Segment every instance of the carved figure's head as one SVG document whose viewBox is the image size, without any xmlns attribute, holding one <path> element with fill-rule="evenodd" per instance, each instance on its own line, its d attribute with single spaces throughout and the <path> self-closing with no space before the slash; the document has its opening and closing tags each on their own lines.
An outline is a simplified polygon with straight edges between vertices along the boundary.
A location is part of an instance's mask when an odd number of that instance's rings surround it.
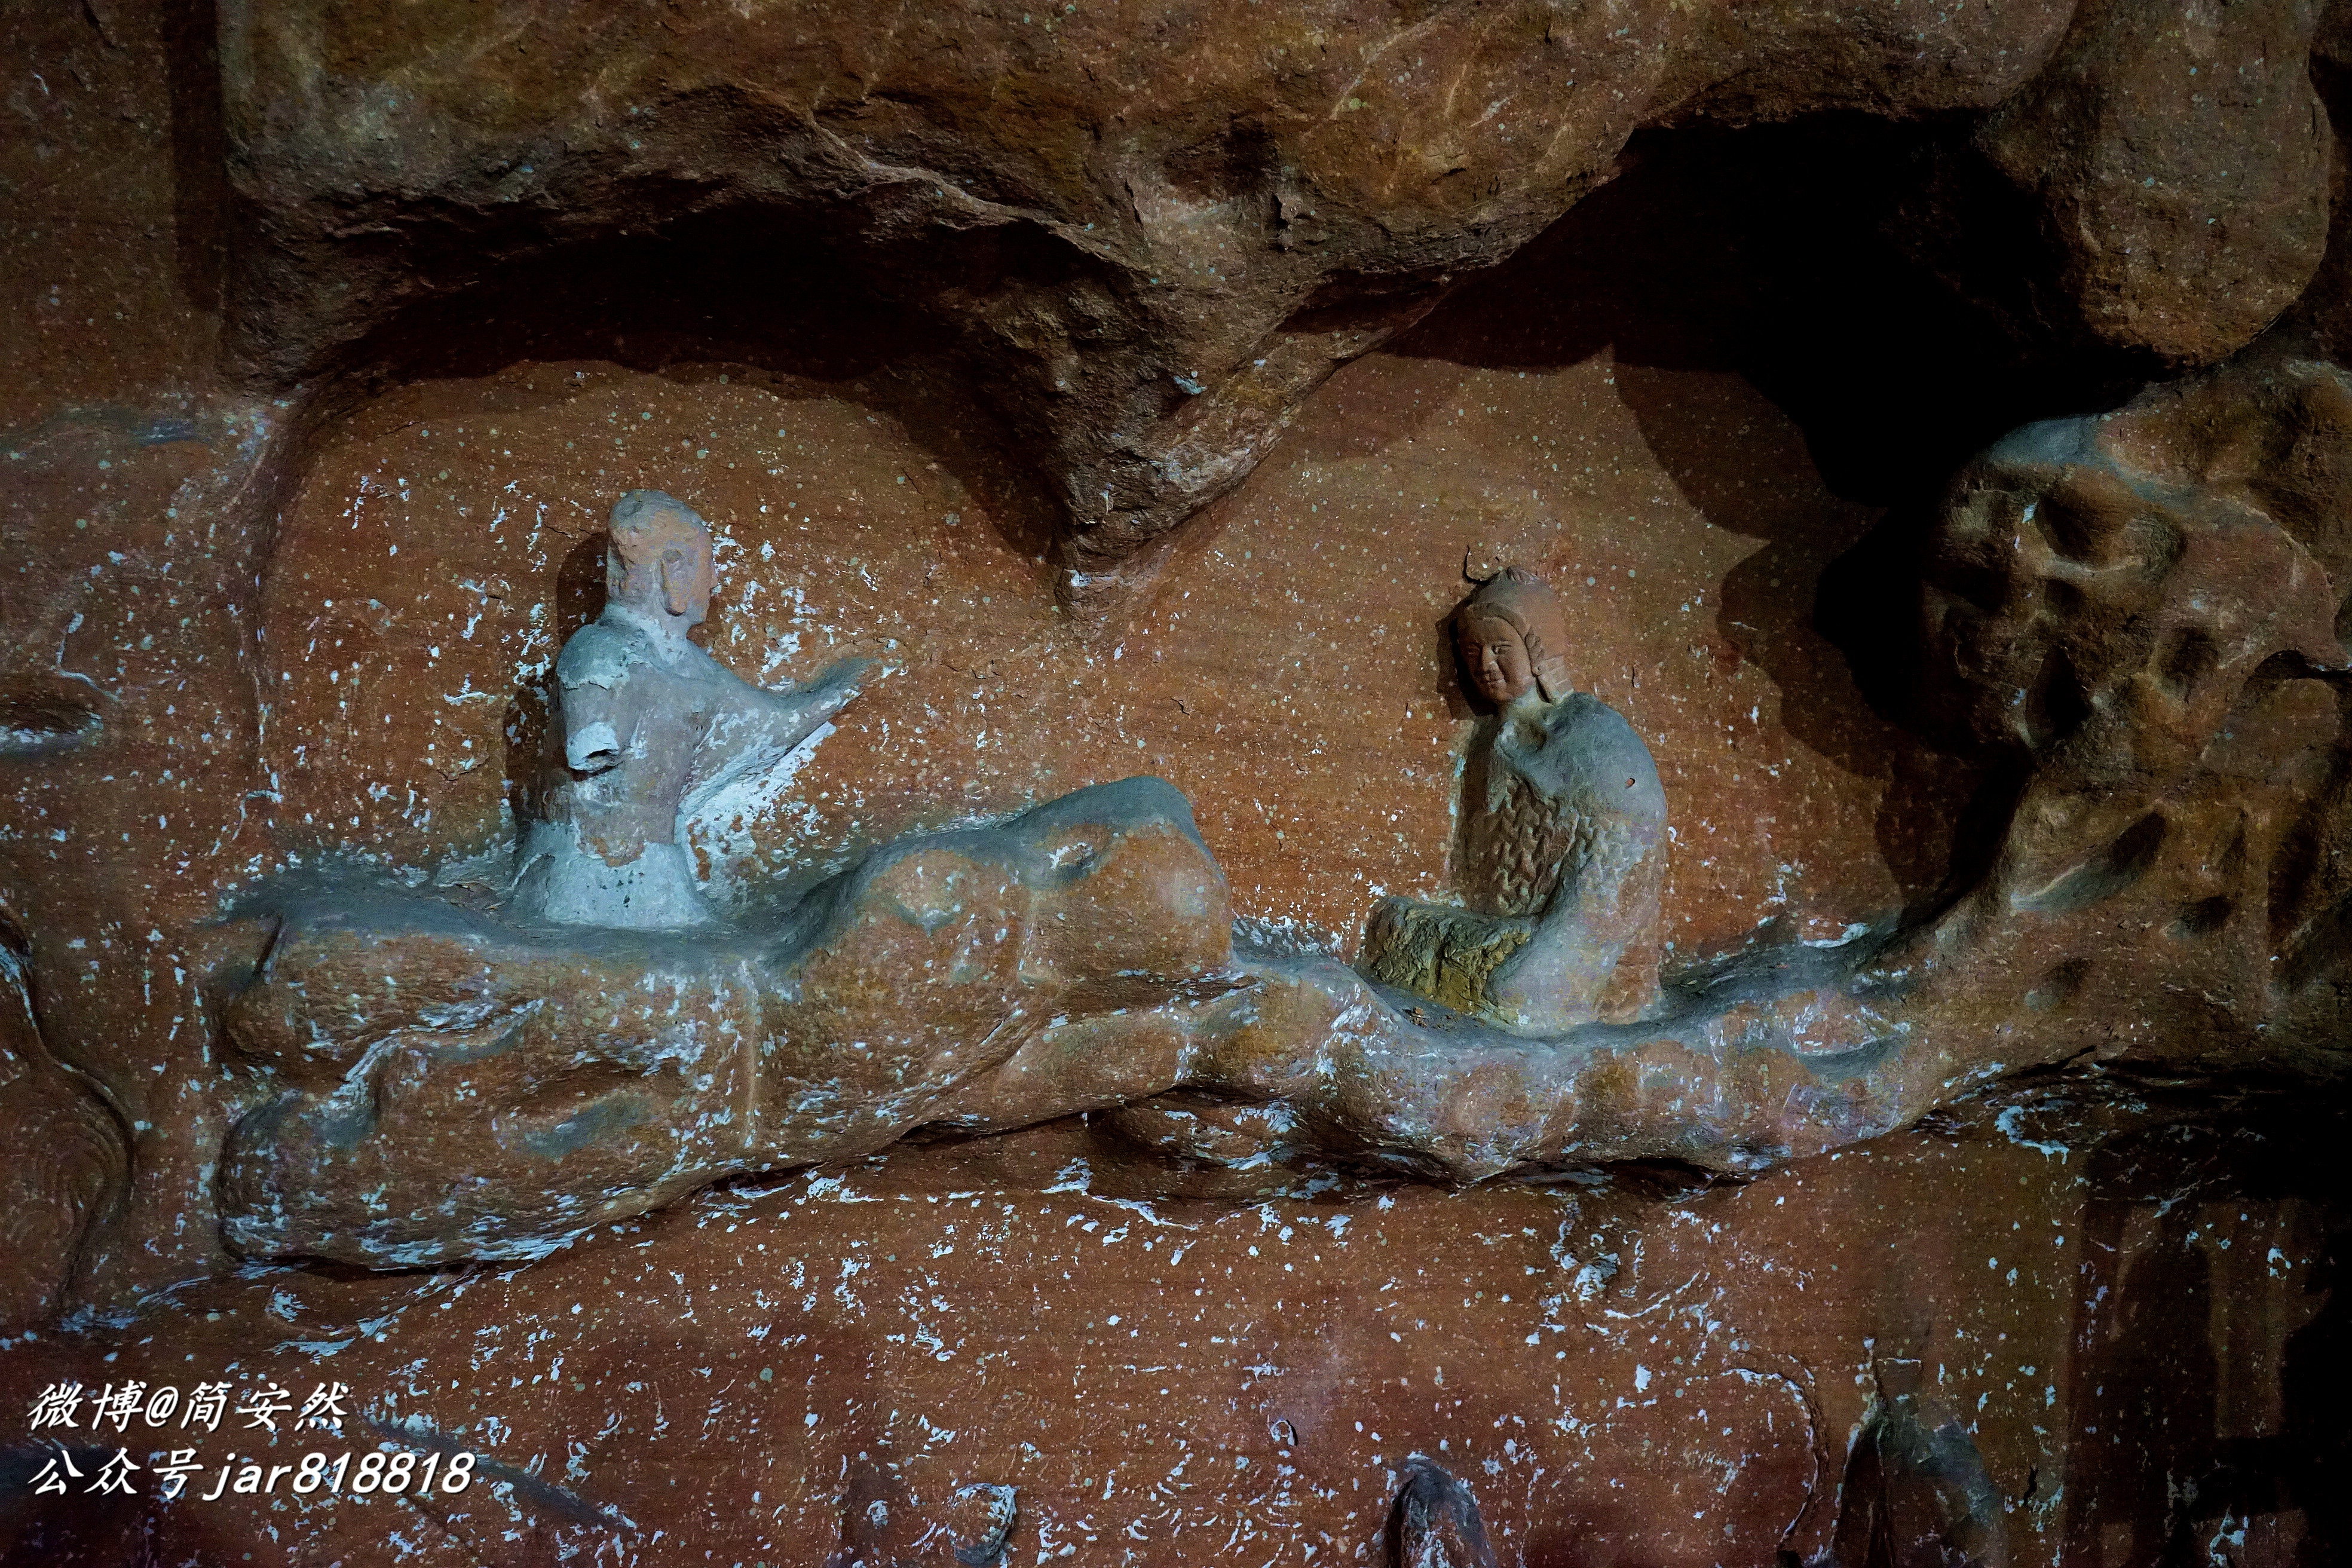
<svg viewBox="0 0 2352 1568">
<path fill-rule="evenodd" d="M 612 511 L 607 558 L 607 601 L 692 626 L 705 619 L 715 582 L 710 537 L 703 520 L 688 505 L 660 491 L 636 490 L 623 496 Z"/>
<path fill-rule="evenodd" d="M 1559 699 L 1569 689 L 1563 654 L 1567 641 L 1565 620 L 1554 591 L 1530 572 L 1509 566 L 1481 585 L 1457 610 L 1454 622 L 1456 646 L 1468 679 L 1478 694 L 1498 706 L 1511 702 L 1535 687 L 1548 701 Z"/>
</svg>

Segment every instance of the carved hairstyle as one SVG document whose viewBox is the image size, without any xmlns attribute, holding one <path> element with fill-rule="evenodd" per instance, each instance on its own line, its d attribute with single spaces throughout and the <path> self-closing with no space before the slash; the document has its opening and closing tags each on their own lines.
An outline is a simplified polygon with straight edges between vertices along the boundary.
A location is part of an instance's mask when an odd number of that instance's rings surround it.
<svg viewBox="0 0 2352 1568">
<path fill-rule="evenodd" d="M 610 541 L 607 555 L 607 593 L 609 598 L 625 603 L 661 596 L 662 589 L 659 569 L 670 552 L 709 553 L 710 542 L 705 523 L 690 507 L 664 492 L 638 489 L 624 495 L 612 510 L 609 526 Z"/>
<path fill-rule="evenodd" d="M 1563 655 L 1568 640 L 1565 620 L 1556 593 L 1536 574 L 1517 566 L 1508 566 L 1484 583 L 1458 609 L 1454 619 L 1457 638 L 1472 620 L 1496 619 L 1513 627 L 1525 647 L 1539 690 L 1545 700 L 1556 700 L 1570 690 Z"/>
</svg>

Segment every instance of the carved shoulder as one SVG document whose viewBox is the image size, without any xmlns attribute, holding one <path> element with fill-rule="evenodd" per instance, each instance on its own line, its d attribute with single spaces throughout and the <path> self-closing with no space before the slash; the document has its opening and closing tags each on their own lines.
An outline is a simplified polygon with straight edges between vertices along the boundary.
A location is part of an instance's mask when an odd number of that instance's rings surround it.
<svg viewBox="0 0 2352 1568">
<path fill-rule="evenodd" d="M 617 687 L 630 668 L 648 657 L 640 636 L 598 620 L 583 626 L 566 642 L 556 662 L 556 679 L 564 689 L 593 684 L 610 690 Z"/>
<path fill-rule="evenodd" d="M 1666 807 L 1654 757 L 1643 738 L 1619 712 L 1589 693 L 1573 693 L 1555 705 L 1545 721 L 1548 738 L 1541 754 L 1542 784 L 1562 795 L 1573 792 L 1606 804 L 1618 812 L 1663 821 Z"/>
<path fill-rule="evenodd" d="M 688 644 L 677 674 L 697 683 L 733 694 L 741 706 L 756 707 L 761 700 L 781 694 L 744 679 L 707 650 L 696 645 Z"/>
</svg>

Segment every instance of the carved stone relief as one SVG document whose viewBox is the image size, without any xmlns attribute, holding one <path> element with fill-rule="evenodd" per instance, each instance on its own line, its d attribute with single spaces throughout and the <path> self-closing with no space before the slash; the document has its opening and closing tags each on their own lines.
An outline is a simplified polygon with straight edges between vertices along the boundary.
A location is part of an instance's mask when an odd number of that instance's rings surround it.
<svg viewBox="0 0 2352 1568">
<path fill-rule="evenodd" d="M 1375 910 L 1364 943 L 1364 969 L 1373 978 L 1526 1034 L 1554 1034 L 1582 1021 L 1626 1022 L 1654 1003 L 1658 903 L 1666 806 L 1650 752 L 1622 717 L 1590 695 L 1567 689 L 1559 652 L 1568 633 L 1554 594 L 1534 575 L 1508 567 L 1471 597 L 1455 615 L 1457 650 L 1474 688 L 1494 710 L 1471 742 L 1463 789 L 1460 878 L 1468 910 L 1391 898 Z"/>
<path fill-rule="evenodd" d="M 714 579 L 710 541 L 704 522 L 682 503 L 656 491 L 625 495 L 612 510 L 605 605 L 598 619 L 572 637 L 556 663 L 547 757 L 519 851 L 513 903 L 520 917 L 571 924 L 672 930 L 718 920 L 698 889 L 679 841 L 682 821 L 732 780 L 776 767 L 852 700 L 873 661 L 845 661 L 801 690 L 769 691 L 742 681 L 688 638 L 707 616 Z"/>
<path fill-rule="evenodd" d="M 2284 834 L 2324 835 L 2334 773 L 2304 707 L 2335 723 L 2334 588 L 2315 555 L 2195 458 L 2158 444 L 2180 400 L 2229 396 L 2221 378 L 2118 416 L 2022 430 L 1954 480 L 1931 550 L 1924 705 L 2035 760 L 1991 875 L 1934 921 L 1835 943 L 1771 947 L 1659 979 L 1656 933 L 1667 806 L 1648 748 L 1615 711 L 1565 685 L 1560 601 L 1530 573 L 1499 573 L 1455 613 L 1454 648 L 1489 712 L 1466 740 L 1458 878 L 1466 906 L 1390 898 L 1370 917 L 1360 974 L 1331 959 L 1232 946 L 1223 878 L 1176 793 L 1149 779 L 1084 792 L 992 829 L 906 841 L 737 935 L 696 890 L 674 827 L 696 781 L 781 759 L 850 698 L 859 666 L 782 695 L 743 685 L 683 638 L 710 595 L 708 534 L 681 502 L 640 493 L 615 509 L 608 609 L 564 647 L 540 812 L 524 828 L 513 917 L 583 929 L 564 938 L 441 905 L 352 905 L 316 895 L 278 910 L 270 955 L 233 1014 L 239 1047 L 285 1083 L 240 1129 L 224 1165 L 230 1236 L 243 1250 L 397 1264 L 528 1252 L 724 1174 L 860 1154 L 922 1126 L 997 1131 L 1097 1110 L 1137 1143 L 1207 1164 L 1328 1162 L 1471 1183 L 1506 1173 L 1663 1156 L 1732 1173 L 1888 1131 L 1947 1102 L 1975 1074 L 2082 1055 L 2064 1020 L 2107 983 L 2067 952 L 2068 933 L 2159 897 L 2168 934 L 2229 965 L 2267 960 L 2261 993 L 2294 1016 L 2332 970 L 2312 952 L 2339 892 L 2269 871 Z M 2269 401 L 2237 443 L 2306 440 L 2263 421 L 2327 418 L 2336 373 L 2291 366 L 2239 375 Z M 2142 1002 L 2107 992 L 2095 1026 L 2146 1018 L 2121 1061 L 2216 1060 L 2214 1037 L 2169 1032 Z M 2212 814 L 2217 769 L 2283 795 L 2255 814 L 2241 788 Z M 2052 1014 L 2025 1062 L 2002 1026 L 2018 1011 Z M 2242 911 L 2252 883 L 2291 889 L 2277 918 Z M 1979 954 L 2014 947 L 2040 967 L 1983 966 Z"/>
<path fill-rule="evenodd" d="M 2345 1094 L 2352 1077 L 2352 346 L 2343 184 L 2352 12 L 2281 0 L 2215 7 L 1720 4 L 840 9 L 679 4 L 639 10 L 95 0 L 13 16 L 0 218 L 0 1560 L 70 1565 L 287 1556 L 322 1562 L 1133 1563 L 2307 1564 L 2344 1554 Z M 335 1451 L 474 1456 L 486 1483 L 457 1499 L 286 1492 L 320 1427 L 205 1432 L 131 1397 L 202 1380 L 352 1389 Z M 157 1471 L 188 1444 L 235 1493 L 164 1500 Z"/>
</svg>

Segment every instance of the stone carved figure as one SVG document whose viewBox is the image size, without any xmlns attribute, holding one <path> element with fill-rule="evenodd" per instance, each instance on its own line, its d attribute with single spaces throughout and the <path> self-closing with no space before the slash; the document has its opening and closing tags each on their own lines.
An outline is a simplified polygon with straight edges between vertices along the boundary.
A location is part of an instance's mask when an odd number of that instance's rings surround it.
<svg viewBox="0 0 2352 1568">
<path fill-rule="evenodd" d="M 320 1257 L 376 1268 L 422 1267 L 469 1257 L 535 1258 L 589 1226 L 635 1214 L 729 1174 L 857 1158 L 944 1117 L 1024 1047 L 1104 1019 L 1148 1018 L 1171 999 L 1232 990 L 1228 892 L 1179 792 L 1159 779 L 1132 778 L 1078 790 L 993 826 L 911 836 L 881 847 L 781 913 L 717 926 L 659 930 L 512 924 L 473 908 L 405 891 L 342 886 L 288 892 L 252 912 L 270 925 L 268 955 L 227 1011 L 232 1046 L 257 1074 L 256 1101 L 227 1142 L 219 1174 L 225 1238 L 247 1257 Z"/>
<path fill-rule="evenodd" d="M 611 514 L 606 605 L 601 616 L 567 640 L 556 665 L 548 753 L 520 847 L 513 909 L 523 917 L 554 923 L 663 929 L 709 924 L 718 918 L 701 894 L 679 839 L 680 821 L 728 783 L 765 771 L 813 735 L 855 697 L 873 661 L 845 660 L 798 689 L 766 689 L 740 679 L 688 637 L 707 616 L 715 579 L 711 542 L 705 521 L 683 502 L 658 491 L 641 490 L 624 495 Z"/>
<path fill-rule="evenodd" d="M 509 901 L 499 910 L 342 880 L 270 890 L 242 911 L 268 924 L 267 954 L 228 1010 L 228 1037 L 255 1078 L 255 1099 L 229 1138 L 221 1161 L 224 1236 L 240 1252 L 408 1268 L 472 1256 L 523 1257 L 728 1174 L 867 1153 L 930 1119 L 1041 1034 L 1234 989 L 1227 889 L 1180 793 L 1159 779 L 1133 778 L 1083 788 L 990 826 L 913 836 L 880 847 L 787 905 L 724 921 L 704 901 L 679 841 L 679 824 L 728 786 L 782 761 L 848 702 L 873 663 L 849 660 L 798 690 L 765 690 L 734 677 L 686 637 L 707 614 L 714 577 L 704 522 L 674 497 L 639 490 L 612 513 L 607 606 L 559 655 L 548 752 Z"/>
<path fill-rule="evenodd" d="M 1940 917 L 1835 944 L 1788 943 L 1698 966 L 1631 1024 L 1651 985 L 1664 805 L 1646 749 L 1619 715 L 1566 689 L 1559 605 L 1524 574 L 1487 584 L 1457 616 L 1465 684 L 1493 704 L 1465 757 L 1459 907 L 1393 900 L 1376 912 L 1360 972 L 1325 955 L 1236 947 L 1225 881 L 1179 794 L 1157 779 L 1094 785 L 991 826 L 900 838 L 786 907 L 726 924 L 665 930 L 525 921 L 405 890 L 287 887 L 243 911 L 268 922 L 266 954 L 226 1011 L 229 1042 L 255 1088 L 218 1165 L 224 1237 L 248 1258 L 320 1257 L 378 1268 L 539 1255 L 576 1234 L 734 1173 L 860 1157 L 919 1129 L 979 1134 L 1095 1112 L 1109 1135 L 1253 1183 L 1255 1170 L 1319 1162 L 1452 1184 L 1646 1159 L 1743 1174 L 1889 1132 L 2016 1063 L 2029 1009 L 2036 1064 L 2089 1057 L 2200 1069 L 2268 1050 L 2244 1024 L 2260 1005 L 2284 1037 L 2340 1038 L 2344 922 L 2342 651 L 2332 627 L 2346 553 L 2332 489 L 2247 501 L 2232 449 L 2203 439 L 2249 401 L 2242 378 L 2147 395 L 2129 411 L 2007 440 L 1958 478 L 1931 545 L 1928 641 L 1941 708 L 2010 725 L 2035 764 L 1997 865 Z M 2117 1037 L 2150 971 L 2101 946 L 2120 915 L 2162 940 L 2168 973 L 2189 973 L 2246 1012 Z M 2334 429 L 2341 372 L 2289 368 L 2255 405 L 2290 452 Z M 2273 879 L 2285 855 L 2315 861 L 2303 888 Z"/>
<path fill-rule="evenodd" d="M 1593 696 L 1568 689 L 1564 661 L 1566 626 L 1552 589 L 1516 566 L 1486 582 L 1456 612 L 1453 629 L 1467 684 L 1494 709 L 1474 737 L 1464 777 L 1458 882 L 1466 908 L 1391 897 L 1373 911 L 1363 949 L 1364 971 L 1374 979 L 1522 1033 L 1552 1035 L 1580 1023 L 1632 1019 L 1654 999 L 1659 889 L 1664 854 L 1665 800 L 1649 749 L 1621 715 Z"/>
</svg>

